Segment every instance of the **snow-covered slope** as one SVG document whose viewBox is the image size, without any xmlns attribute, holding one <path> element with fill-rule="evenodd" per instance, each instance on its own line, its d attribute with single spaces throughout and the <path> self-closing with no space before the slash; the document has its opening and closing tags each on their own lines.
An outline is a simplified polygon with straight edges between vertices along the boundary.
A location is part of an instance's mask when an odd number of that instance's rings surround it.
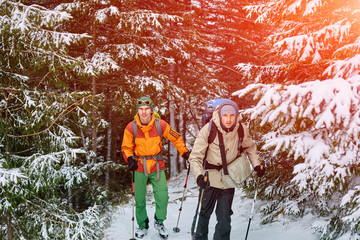
<svg viewBox="0 0 360 240">
<path fill-rule="evenodd" d="M 164 223 L 169 232 L 169 240 L 187 240 L 191 239 L 190 232 L 191 225 L 197 204 L 198 189 L 192 176 L 190 173 L 184 201 L 179 223 L 180 232 L 176 233 L 172 229 L 176 227 L 186 176 L 185 170 L 177 177 L 168 181 L 169 195 L 168 218 Z M 263 202 L 257 200 L 255 206 L 255 213 L 251 223 L 248 240 L 312 240 L 319 239 L 319 236 L 312 234 L 311 226 L 314 221 L 313 217 L 309 215 L 295 222 L 285 218 L 280 218 L 279 222 L 265 225 L 260 225 L 260 215 L 259 210 Z M 244 193 L 238 188 L 235 194 L 233 206 L 232 225 L 231 240 L 245 239 L 246 231 L 253 201 L 254 200 L 246 198 Z M 118 207 L 114 214 L 114 219 L 110 226 L 105 232 L 105 240 L 124 240 L 132 238 L 132 205 L 129 203 Z M 153 227 L 153 219 L 155 208 L 151 185 L 148 185 L 147 209 L 150 222 L 149 234 L 142 239 L 147 240 L 152 240 L 161 239 L 156 231 Z M 215 213 L 213 213 L 209 226 L 209 239 L 212 239 L 213 234 L 216 222 Z"/>
</svg>

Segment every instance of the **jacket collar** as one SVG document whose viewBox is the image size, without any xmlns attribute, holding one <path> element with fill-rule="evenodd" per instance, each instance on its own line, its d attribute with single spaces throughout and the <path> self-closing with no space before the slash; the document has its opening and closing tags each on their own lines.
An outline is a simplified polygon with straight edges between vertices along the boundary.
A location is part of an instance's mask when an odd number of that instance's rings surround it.
<svg viewBox="0 0 360 240">
<path fill-rule="evenodd" d="M 150 131 L 154 125 L 155 121 L 155 117 L 153 113 L 152 116 L 152 117 L 149 123 L 150 124 L 144 125 L 142 124 L 140 120 L 140 118 L 137 114 L 136 119 L 136 121 L 137 125 L 141 128 L 142 132 L 145 132 L 143 133 Z"/>
</svg>

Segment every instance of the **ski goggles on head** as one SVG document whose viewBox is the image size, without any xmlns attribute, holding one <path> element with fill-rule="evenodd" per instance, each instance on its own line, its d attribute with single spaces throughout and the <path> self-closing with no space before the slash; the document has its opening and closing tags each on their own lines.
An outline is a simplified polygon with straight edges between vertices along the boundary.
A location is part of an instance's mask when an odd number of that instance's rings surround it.
<svg viewBox="0 0 360 240">
<path fill-rule="evenodd" d="M 153 102 L 149 100 L 142 101 L 144 100 L 138 100 L 137 103 L 137 105 L 142 105 L 143 103 L 147 105 L 149 105 Z"/>
</svg>

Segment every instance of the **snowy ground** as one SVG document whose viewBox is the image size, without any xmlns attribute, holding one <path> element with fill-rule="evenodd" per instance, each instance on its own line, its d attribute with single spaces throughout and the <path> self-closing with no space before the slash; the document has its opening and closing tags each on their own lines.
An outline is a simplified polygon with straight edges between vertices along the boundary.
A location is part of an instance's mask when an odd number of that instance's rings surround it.
<svg viewBox="0 0 360 240">
<path fill-rule="evenodd" d="M 190 228 L 197 204 L 198 190 L 190 172 L 189 179 L 179 223 L 180 232 L 176 233 L 172 230 L 176 225 L 179 213 L 179 209 L 183 193 L 183 188 L 186 177 L 186 170 L 181 174 L 168 182 L 169 192 L 169 197 L 168 214 L 167 219 L 164 223 L 169 232 L 169 240 L 182 240 L 191 239 L 190 232 Z M 255 214 L 252 220 L 248 237 L 248 240 L 314 240 L 319 239 L 319 236 L 313 234 L 311 228 L 314 221 L 313 217 L 307 216 L 296 222 L 284 219 L 272 224 L 260 225 L 260 219 L 259 209 L 263 203 L 258 200 L 255 205 Z M 252 199 L 245 198 L 241 190 L 236 190 L 233 206 L 231 240 L 245 239 L 246 231 L 253 201 Z M 110 226 L 106 231 L 104 240 L 124 240 L 132 238 L 132 204 L 120 206 L 114 214 L 114 219 Z M 153 218 L 155 209 L 154 200 L 151 194 L 151 184 L 148 188 L 147 210 L 150 222 L 149 234 L 142 239 L 147 240 L 154 240 L 161 239 L 156 231 L 153 227 Z M 209 239 L 212 239 L 213 233 L 216 221 L 214 212 L 209 225 Z"/>
</svg>

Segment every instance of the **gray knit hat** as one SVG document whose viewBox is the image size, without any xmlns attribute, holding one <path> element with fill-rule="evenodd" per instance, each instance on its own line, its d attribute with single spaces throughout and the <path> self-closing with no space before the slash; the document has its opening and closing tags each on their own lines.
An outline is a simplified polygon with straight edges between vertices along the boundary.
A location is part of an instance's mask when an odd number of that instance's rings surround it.
<svg viewBox="0 0 360 240">
<path fill-rule="evenodd" d="M 228 100 L 221 103 L 219 109 L 219 115 L 220 119 L 224 114 L 231 114 L 235 115 L 236 119 L 239 115 L 239 109 L 237 105 L 234 101 L 230 100 Z"/>
<path fill-rule="evenodd" d="M 221 110 L 221 117 L 226 114 L 229 114 L 236 115 L 236 111 L 234 107 L 230 105 L 226 105 L 222 107 Z"/>
<path fill-rule="evenodd" d="M 234 101 L 230 100 L 226 100 L 228 101 L 225 101 L 220 104 L 218 113 L 220 118 L 225 114 L 233 114 L 235 115 L 235 119 L 237 119 L 239 115 L 239 110 L 237 105 Z M 222 123 L 222 121 L 220 121 L 220 124 L 221 128 L 227 132 L 233 131 L 236 125 L 235 123 L 231 128 L 226 128 Z"/>
</svg>

